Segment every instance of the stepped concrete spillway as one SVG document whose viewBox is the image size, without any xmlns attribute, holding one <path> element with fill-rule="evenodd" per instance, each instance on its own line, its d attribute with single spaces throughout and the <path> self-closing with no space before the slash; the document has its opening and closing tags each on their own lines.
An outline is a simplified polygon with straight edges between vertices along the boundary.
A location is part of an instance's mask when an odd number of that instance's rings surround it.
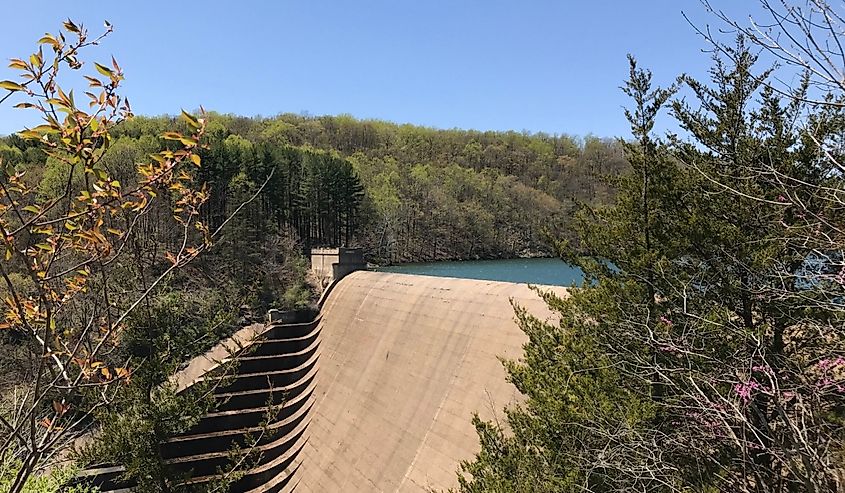
<svg viewBox="0 0 845 493">
<path fill-rule="evenodd" d="M 308 322 L 280 324 L 258 324 L 243 328 L 207 353 L 192 360 L 185 369 L 173 376 L 178 391 L 186 391 L 201 381 L 208 383 L 217 403 L 214 411 L 204 415 L 195 426 L 161 444 L 161 451 L 166 464 L 178 471 L 191 474 L 191 483 L 197 484 L 219 479 L 221 471 L 229 470 L 233 462 L 246 461 L 251 455 L 250 468 L 228 488 L 232 492 L 264 493 L 290 491 L 294 459 L 305 443 L 304 432 L 308 426 L 319 346 L 319 317 Z M 104 493 L 135 493 L 135 485 L 122 479 L 123 468 L 100 463 L 80 472 L 77 481 L 94 484 Z M 233 357 L 238 362 L 234 370 L 227 364 Z M 80 440 L 81 446 L 92 437 L 84 435 Z M 235 446 L 243 447 L 240 453 L 233 451 Z M 247 435 L 252 438 L 247 447 Z"/>
<path fill-rule="evenodd" d="M 514 387 L 506 381 L 506 373 L 499 358 L 520 358 L 526 336 L 517 326 L 511 300 L 542 319 L 553 317 L 544 301 L 525 284 L 358 271 L 340 280 L 323 304 L 320 326 L 320 354 L 306 443 L 297 458 L 298 467 L 292 478 L 298 492 L 352 491 L 425 491 L 456 486 L 459 461 L 471 459 L 480 446 L 471 420 L 475 411 L 484 419 L 502 416 L 502 408 L 520 398 Z M 550 288 L 563 295 L 565 288 Z"/>
<path fill-rule="evenodd" d="M 471 459 L 480 446 L 471 419 L 475 411 L 484 419 L 500 418 L 504 407 L 521 398 L 508 381 L 500 358 L 520 358 L 526 337 L 516 324 L 512 301 L 543 320 L 554 316 L 539 295 L 525 284 L 358 271 L 332 284 L 321 301 L 320 315 L 307 314 L 289 323 L 275 322 L 247 327 L 196 359 L 174 377 L 178 390 L 190 389 L 198 382 L 211 383 L 218 406 L 187 431 L 161 444 L 166 463 L 193 476 L 193 483 L 212 480 L 231 463 L 232 445 L 245 445 L 245 434 L 258 435 L 253 451 L 261 452 L 245 474 L 229 487 L 232 493 L 319 492 L 420 492 L 456 486 L 459 461 Z M 122 467 L 103 464 L 84 470 L 79 479 L 100 486 L 103 492 L 125 493 L 134 487 L 121 479 Z M 226 361 L 236 360 L 235 369 L 227 369 Z M 566 288 L 547 288 L 561 295 Z"/>
</svg>

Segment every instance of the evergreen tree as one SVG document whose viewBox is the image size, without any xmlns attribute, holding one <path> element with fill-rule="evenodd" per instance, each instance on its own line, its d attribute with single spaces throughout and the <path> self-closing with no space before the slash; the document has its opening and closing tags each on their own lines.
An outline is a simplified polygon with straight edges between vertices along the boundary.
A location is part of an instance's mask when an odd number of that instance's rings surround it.
<svg viewBox="0 0 845 493">
<path fill-rule="evenodd" d="M 672 194 L 681 173 L 661 143 L 650 134 L 656 117 L 674 89 L 652 89 L 650 72 L 639 70 L 631 57 L 629 79 L 622 89 L 634 99 L 634 109 L 626 112 L 637 140 L 624 145 L 633 170 L 615 181 L 619 196 L 615 207 L 584 210 L 578 222 L 580 239 L 576 249 L 562 243 L 561 250 L 566 259 L 579 264 L 586 274 L 585 289 L 574 290 L 566 300 L 547 295 L 551 307 L 561 315 L 559 326 L 542 322 L 523 311 L 518 311 L 519 324 L 529 337 L 523 361 L 506 363 L 511 382 L 527 397 L 526 403 L 507 410 L 507 431 L 494 424 L 475 421 L 483 449 L 474 461 L 462 464 L 461 491 L 651 491 L 658 484 L 674 481 L 675 468 L 661 460 L 659 444 L 665 426 L 650 379 L 625 380 L 630 368 L 640 358 L 651 363 L 655 350 L 630 332 L 645 330 L 627 323 L 635 318 L 645 326 L 658 326 L 659 272 L 667 257 L 672 258 L 677 250 L 670 239 L 675 202 Z M 610 348 L 618 345 L 625 354 L 621 356 Z"/>
<path fill-rule="evenodd" d="M 581 211 L 576 245 L 561 244 L 562 256 L 582 267 L 588 281 L 564 300 L 548 298 L 561 317 L 560 325 L 544 323 L 519 312 L 520 325 L 529 337 L 523 361 L 506 363 L 511 381 L 527 398 L 525 404 L 507 410 L 507 429 L 475 420 L 483 448 L 474 461 L 462 465 L 461 491 L 835 491 L 840 468 L 835 467 L 843 435 L 842 376 L 841 314 L 809 301 L 841 293 L 842 285 L 830 287 L 824 276 L 806 274 L 808 270 L 823 270 L 836 253 L 812 249 L 793 208 L 792 199 L 803 204 L 801 215 L 823 216 L 830 213 L 817 197 L 820 188 L 839 189 L 841 178 L 823 174 L 827 166 L 794 128 L 803 101 L 800 93 L 784 102 L 765 84 L 770 72 L 754 73 L 755 58 L 741 36 L 734 47 L 723 46 L 715 60 L 709 84 L 683 77 L 697 103 L 673 102 L 673 115 L 693 139 L 686 143 L 675 137 L 670 147 L 649 136 L 654 117 L 670 93 L 651 89 L 649 76 L 631 64 L 631 76 L 624 89 L 635 103 L 628 116 L 636 140 L 624 145 L 633 170 L 615 182 L 618 193 L 614 206 Z M 794 189 L 787 200 L 780 182 L 784 176 L 808 186 Z"/>
</svg>

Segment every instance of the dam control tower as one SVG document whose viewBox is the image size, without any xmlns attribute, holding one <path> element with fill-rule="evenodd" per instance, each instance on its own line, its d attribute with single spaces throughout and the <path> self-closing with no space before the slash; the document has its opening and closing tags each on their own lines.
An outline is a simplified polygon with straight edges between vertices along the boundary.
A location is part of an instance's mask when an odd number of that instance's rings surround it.
<svg viewBox="0 0 845 493">
<path fill-rule="evenodd" d="M 363 256 L 363 249 L 357 248 L 340 247 L 338 248 L 315 248 L 311 250 L 311 268 L 313 273 L 318 280 L 322 289 L 324 289 L 333 282 L 341 279 L 347 275 L 358 270 L 365 270 L 367 266 Z"/>
</svg>

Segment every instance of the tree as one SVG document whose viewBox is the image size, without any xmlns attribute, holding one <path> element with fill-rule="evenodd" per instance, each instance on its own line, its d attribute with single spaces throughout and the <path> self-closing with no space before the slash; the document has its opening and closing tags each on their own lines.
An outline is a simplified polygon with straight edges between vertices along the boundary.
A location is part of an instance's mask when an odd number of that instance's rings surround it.
<svg viewBox="0 0 845 493">
<path fill-rule="evenodd" d="M 637 68 L 634 58 L 630 58 L 630 77 L 623 89 L 636 102 L 633 110 L 625 111 L 637 141 L 625 144 L 626 156 L 634 169 L 617 180 L 618 202 L 614 207 L 584 210 L 578 222 L 579 242 L 576 249 L 564 243 L 559 246 L 567 259 L 580 265 L 586 275 L 585 288 L 576 290 L 565 300 L 546 294 L 550 306 L 561 314 L 560 326 L 545 323 L 518 309 L 519 324 L 529 337 L 523 360 L 506 362 L 510 381 L 527 397 L 526 403 L 506 410 L 508 433 L 501 425 L 474 420 L 483 448 L 473 461 L 463 463 L 459 490 L 469 492 L 492 491 L 607 491 L 653 490 L 657 484 L 674 482 L 675 466 L 661 461 L 664 415 L 652 398 L 656 391 L 651 381 L 641 378 L 625 382 L 628 362 L 608 350 L 609 345 L 626 345 L 625 350 L 650 362 L 657 354 L 649 343 L 631 338 L 628 321 L 634 317 L 653 327 L 660 324 L 658 278 L 667 258 L 674 256 L 674 241 L 667 241 L 674 204 L 669 193 L 681 173 L 663 145 L 651 135 L 655 117 L 674 89 L 652 89 L 651 74 Z"/>
<path fill-rule="evenodd" d="M 59 33 L 43 35 L 37 52 L 26 58 L 12 58 L 10 67 L 21 72 L 20 81 L 3 80 L 0 86 L 9 92 L 0 100 L 19 99 L 15 107 L 38 112 L 44 123 L 19 133 L 20 138 L 44 151 L 64 179 L 55 196 L 40 194 L 23 168 L 3 159 L 0 177 L 0 226 L 5 254 L 0 267 L 6 298 L 2 329 L 14 334 L 32 354 L 31 372 L 0 409 L 0 457 L 4 464 L 18 464 L 9 491 L 22 492 L 30 476 L 47 462 L 103 408 L 110 403 L 133 373 L 134 359 L 115 360 L 115 350 L 132 317 L 146 308 L 149 297 L 177 272 L 210 247 L 226 221 L 213 231 L 199 217 L 209 191 L 194 180 L 201 162 L 199 151 L 205 131 L 204 120 L 182 111 L 183 132 L 171 131 L 161 135 L 168 146 L 138 164 L 128 182 L 104 161 L 115 127 L 133 116 L 127 100 L 118 93 L 124 74 L 114 58 L 108 65 L 93 63 L 85 77 L 89 111 L 78 106 L 73 91 L 65 92 L 61 87 L 75 84 L 64 73 L 78 74 L 87 67 L 80 58 L 84 49 L 99 44 L 112 30 L 108 22 L 102 35 L 91 38 L 86 28 L 67 20 Z M 144 227 L 154 215 L 172 247 L 166 250 L 140 251 Z M 156 268 L 147 269 L 142 256 L 157 256 Z"/>
<path fill-rule="evenodd" d="M 734 45 L 718 45 L 709 83 L 682 77 L 696 102 L 673 101 L 672 113 L 691 141 L 673 137 L 669 145 L 651 144 L 650 123 L 668 93 L 650 89 L 649 77 L 634 67 L 625 88 L 636 104 L 628 114 L 636 140 L 624 146 L 633 170 L 616 181 L 617 201 L 611 208 L 585 209 L 578 224 L 578 243 L 561 245 L 562 256 L 584 269 L 587 282 L 564 300 L 547 297 L 562 318 L 559 325 L 544 323 L 518 311 L 520 324 L 529 337 L 523 361 L 506 363 L 510 379 L 528 401 L 506 411 L 508 432 L 497 424 L 476 422 L 483 448 L 473 461 L 462 464 L 461 491 L 839 491 L 842 487 L 842 444 L 845 437 L 842 312 L 836 305 L 842 298 L 842 283 L 833 279 L 841 265 L 841 246 L 832 242 L 841 224 L 840 208 L 829 199 L 842 192 L 842 174 L 830 172 L 830 153 L 797 125 L 804 107 L 806 85 L 795 88 L 787 99 L 770 86 L 770 71 L 755 72 L 756 57 L 741 34 Z M 839 114 L 828 105 L 810 108 L 812 129 L 842 129 Z"/>
<path fill-rule="evenodd" d="M 225 336 L 233 315 L 223 293 L 198 291 L 188 292 L 171 288 L 151 297 L 147 308 L 131 317 L 116 349 L 117 359 L 136 361 L 130 380 L 115 389 L 114 399 L 94 412 L 98 425 L 95 435 L 76 451 L 80 463 L 100 465 L 122 465 L 121 482 L 145 493 L 200 492 L 223 492 L 253 464 L 257 454 L 252 440 L 240 450 L 233 441 L 230 462 L 213 478 L 199 478 L 179 464 L 170 463 L 166 455 L 166 441 L 190 429 L 217 405 L 213 392 L 220 383 L 200 382 L 187 389 L 179 389 L 172 377 L 193 354 L 192 348 L 207 349 Z M 233 362 L 222 365 L 219 374 L 232 374 L 237 363 L 237 356 L 232 354 Z"/>
</svg>

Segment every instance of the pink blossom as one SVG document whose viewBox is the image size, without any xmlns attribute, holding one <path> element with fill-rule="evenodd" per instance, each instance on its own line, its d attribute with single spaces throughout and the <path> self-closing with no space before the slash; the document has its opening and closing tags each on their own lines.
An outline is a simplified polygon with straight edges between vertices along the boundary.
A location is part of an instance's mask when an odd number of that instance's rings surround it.
<svg viewBox="0 0 845 493">
<path fill-rule="evenodd" d="M 746 382 L 742 382 L 735 384 L 734 391 L 738 394 L 745 404 L 751 401 L 752 392 L 760 388 L 760 384 L 753 379 L 753 378 Z"/>
<path fill-rule="evenodd" d="M 693 421 L 700 427 L 702 431 L 706 431 L 718 437 L 722 437 L 726 436 L 724 432 L 724 423 L 718 418 L 719 412 L 718 410 L 707 410 L 705 411 L 688 411 L 685 413 L 688 419 Z M 679 424 L 685 424 L 685 422 L 679 422 Z"/>
<path fill-rule="evenodd" d="M 833 370 L 842 366 L 845 366 L 845 358 L 840 356 L 834 359 L 830 358 L 826 358 L 819 360 L 818 365 L 819 369 L 824 371 Z"/>
<path fill-rule="evenodd" d="M 658 320 L 669 327 L 673 326 L 673 322 L 671 320 L 664 316 L 660 316 Z"/>
<path fill-rule="evenodd" d="M 845 368 L 845 358 L 839 356 L 835 358 L 823 358 L 817 362 L 817 368 L 823 373 L 819 376 L 819 380 L 815 383 L 815 387 L 819 389 L 827 389 L 832 388 L 837 391 L 842 392 L 845 387 L 843 387 L 842 376 L 839 371 L 841 368 Z"/>
<path fill-rule="evenodd" d="M 787 202 L 787 198 L 783 195 L 779 195 L 777 198 L 778 201 L 782 203 L 783 203 Z"/>
</svg>

